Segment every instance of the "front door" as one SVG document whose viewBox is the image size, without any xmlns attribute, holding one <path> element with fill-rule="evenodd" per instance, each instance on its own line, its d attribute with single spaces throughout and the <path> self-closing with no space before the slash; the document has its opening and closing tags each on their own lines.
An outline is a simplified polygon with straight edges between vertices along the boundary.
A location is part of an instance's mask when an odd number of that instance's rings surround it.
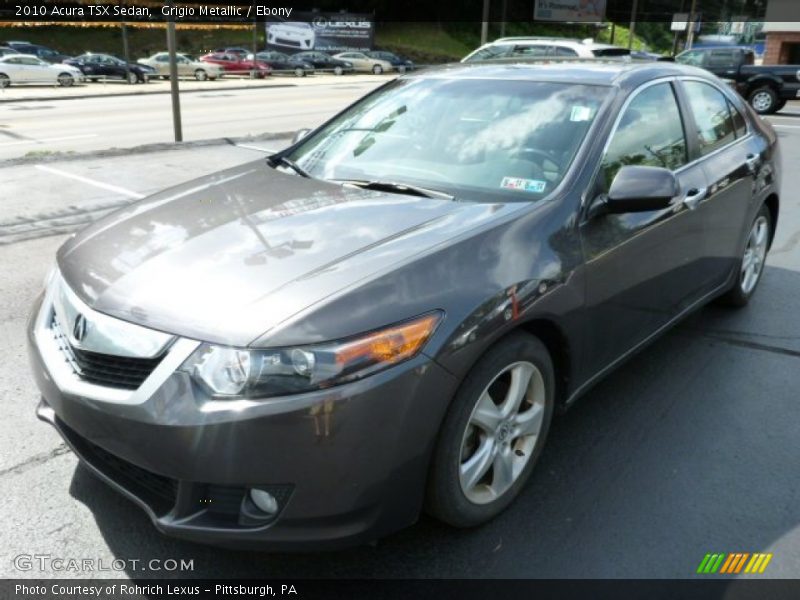
<svg viewBox="0 0 800 600">
<path fill-rule="evenodd" d="M 695 297 L 704 247 L 703 222 L 697 217 L 694 206 L 704 193 L 706 181 L 702 166 L 690 163 L 685 131 L 673 81 L 666 80 L 645 85 L 634 92 L 609 140 L 593 187 L 592 198 L 607 192 L 616 173 L 623 165 L 641 165 L 668 168 L 678 177 L 681 192 L 669 208 L 655 211 L 620 214 L 605 214 L 586 219 L 581 228 L 586 272 L 586 320 L 588 347 L 586 354 L 592 362 L 585 365 L 587 377 L 605 368 L 675 317 L 686 298 Z"/>
</svg>

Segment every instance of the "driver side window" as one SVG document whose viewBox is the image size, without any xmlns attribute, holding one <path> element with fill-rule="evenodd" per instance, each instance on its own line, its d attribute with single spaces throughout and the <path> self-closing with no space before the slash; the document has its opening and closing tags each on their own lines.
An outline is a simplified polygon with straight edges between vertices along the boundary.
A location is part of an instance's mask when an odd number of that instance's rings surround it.
<svg viewBox="0 0 800 600">
<path fill-rule="evenodd" d="M 627 165 L 637 165 L 663 167 L 673 171 L 688 163 L 687 146 L 682 122 L 676 98 L 670 83 L 660 83 L 646 88 L 637 94 L 625 110 L 613 134 L 601 163 L 600 192 L 607 192 L 614 177 L 621 167 Z"/>
</svg>

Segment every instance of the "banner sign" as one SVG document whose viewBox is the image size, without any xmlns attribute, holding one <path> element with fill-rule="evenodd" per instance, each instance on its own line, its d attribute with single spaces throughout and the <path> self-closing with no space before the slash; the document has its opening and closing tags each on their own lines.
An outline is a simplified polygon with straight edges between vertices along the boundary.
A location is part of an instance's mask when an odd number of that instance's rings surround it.
<svg viewBox="0 0 800 600">
<path fill-rule="evenodd" d="M 606 0 L 535 0 L 534 7 L 534 20 L 541 21 L 586 22 L 601 22 L 605 19 L 606 7 Z"/>
<path fill-rule="evenodd" d="M 374 38 L 374 22 L 373 15 L 360 13 L 333 13 L 316 12 L 312 13 L 294 13 L 291 20 L 279 21 L 270 21 L 266 23 L 267 48 L 284 52 L 296 52 L 314 50 L 326 52 L 363 51 L 372 49 Z"/>
</svg>

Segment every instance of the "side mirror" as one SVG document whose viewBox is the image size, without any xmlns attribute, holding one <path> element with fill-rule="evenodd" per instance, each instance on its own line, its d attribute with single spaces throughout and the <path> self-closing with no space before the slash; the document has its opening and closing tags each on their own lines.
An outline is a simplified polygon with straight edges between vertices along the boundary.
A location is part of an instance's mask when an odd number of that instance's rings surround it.
<svg viewBox="0 0 800 600">
<path fill-rule="evenodd" d="M 613 179 L 610 189 L 604 203 L 606 212 L 615 214 L 622 213 L 654 211 L 668 208 L 673 200 L 680 192 L 680 187 L 677 179 L 671 170 L 659 167 L 629 165 L 621 168 Z"/>
<path fill-rule="evenodd" d="M 298 142 L 304 138 L 312 131 L 308 128 L 304 128 L 297 131 L 294 135 L 292 139 L 292 145 Z"/>
</svg>

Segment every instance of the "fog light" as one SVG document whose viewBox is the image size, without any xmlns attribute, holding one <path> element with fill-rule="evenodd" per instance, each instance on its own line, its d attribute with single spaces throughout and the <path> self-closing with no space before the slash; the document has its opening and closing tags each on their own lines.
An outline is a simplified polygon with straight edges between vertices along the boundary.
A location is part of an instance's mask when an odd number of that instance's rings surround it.
<svg viewBox="0 0 800 600">
<path fill-rule="evenodd" d="M 250 489 L 250 498 L 258 509 L 269 515 L 273 515 L 278 512 L 279 506 L 275 497 L 271 494 L 263 490 L 257 489 Z"/>
</svg>

